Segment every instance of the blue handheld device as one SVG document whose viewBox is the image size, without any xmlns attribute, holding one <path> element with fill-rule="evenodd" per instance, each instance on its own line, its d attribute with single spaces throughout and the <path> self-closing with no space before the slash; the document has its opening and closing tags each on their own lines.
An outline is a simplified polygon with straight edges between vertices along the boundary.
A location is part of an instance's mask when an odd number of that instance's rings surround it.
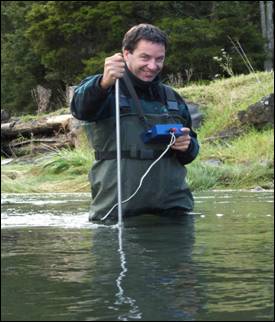
<svg viewBox="0 0 275 322">
<path fill-rule="evenodd" d="M 169 143 L 169 142 L 171 138 L 171 133 L 173 133 L 177 137 L 184 135 L 184 132 L 180 129 L 184 128 L 182 124 L 156 124 L 150 129 L 143 133 L 141 136 L 144 143 Z"/>
</svg>

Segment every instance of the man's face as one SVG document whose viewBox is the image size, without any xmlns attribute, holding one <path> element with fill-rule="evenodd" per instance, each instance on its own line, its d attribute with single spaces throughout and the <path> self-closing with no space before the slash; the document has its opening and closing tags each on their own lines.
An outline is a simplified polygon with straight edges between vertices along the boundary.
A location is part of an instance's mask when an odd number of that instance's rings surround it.
<svg viewBox="0 0 275 322">
<path fill-rule="evenodd" d="M 126 50 L 123 51 L 123 56 L 126 63 L 129 69 L 135 76 L 143 81 L 149 82 L 154 80 L 155 77 L 159 74 L 163 67 L 165 56 L 165 45 L 157 43 L 153 43 L 149 41 L 144 40 L 140 40 L 137 45 L 137 46 L 132 53 L 130 51 Z"/>
</svg>

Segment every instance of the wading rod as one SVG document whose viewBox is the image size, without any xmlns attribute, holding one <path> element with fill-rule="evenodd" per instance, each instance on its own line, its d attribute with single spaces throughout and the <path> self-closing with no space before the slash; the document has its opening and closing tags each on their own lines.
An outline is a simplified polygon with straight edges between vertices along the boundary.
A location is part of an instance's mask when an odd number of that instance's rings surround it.
<svg viewBox="0 0 275 322">
<path fill-rule="evenodd" d="M 119 93 L 119 79 L 117 79 L 115 85 L 115 94 L 116 114 L 116 138 L 117 158 L 117 187 L 118 207 L 118 226 L 121 227 L 122 225 L 122 208 L 121 181 L 121 149 L 120 128 L 120 114 Z"/>
</svg>

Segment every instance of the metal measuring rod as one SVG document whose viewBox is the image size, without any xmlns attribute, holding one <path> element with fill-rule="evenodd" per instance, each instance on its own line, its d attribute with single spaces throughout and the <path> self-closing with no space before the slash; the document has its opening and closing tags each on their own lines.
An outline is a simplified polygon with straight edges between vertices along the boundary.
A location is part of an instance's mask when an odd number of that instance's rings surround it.
<svg viewBox="0 0 275 322">
<path fill-rule="evenodd" d="M 117 186 L 118 206 L 118 226 L 122 227 L 122 204 L 121 183 L 121 149 L 120 128 L 120 112 L 119 91 L 119 79 L 117 79 L 115 85 L 115 95 L 116 115 L 116 138 L 117 158 Z"/>
</svg>

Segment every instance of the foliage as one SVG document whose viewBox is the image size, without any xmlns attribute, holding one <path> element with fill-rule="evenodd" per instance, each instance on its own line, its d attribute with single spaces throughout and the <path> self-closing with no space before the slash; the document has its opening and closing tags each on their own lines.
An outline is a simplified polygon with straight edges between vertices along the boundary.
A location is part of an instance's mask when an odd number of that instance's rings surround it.
<svg viewBox="0 0 275 322">
<path fill-rule="evenodd" d="M 232 66 L 232 58 L 228 55 L 224 49 L 221 49 L 221 56 L 214 56 L 213 59 L 214 60 L 218 63 L 221 68 L 230 76 L 234 76 L 234 74 Z M 216 74 L 215 77 L 217 76 Z"/>
<path fill-rule="evenodd" d="M 264 45 L 260 30 L 260 23 L 258 3 L 253 1 L 93 1 L 2 1 L 2 29 L 1 33 L 2 51 L 2 106 L 13 112 L 20 112 L 35 111 L 36 108 L 30 94 L 32 88 L 41 85 L 52 90 L 53 94 L 52 109 L 59 107 L 64 103 L 63 97 L 66 86 L 75 84 L 88 75 L 102 72 L 104 58 L 121 50 L 121 42 L 125 32 L 133 25 L 144 22 L 156 24 L 166 32 L 170 39 L 170 45 L 167 54 L 166 65 L 162 75 L 164 80 L 168 80 L 170 75 L 178 75 L 186 82 L 193 80 L 212 80 L 217 73 L 227 76 L 226 72 L 213 61 L 213 57 L 218 56 L 222 47 L 232 59 L 232 67 L 235 74 L 247 72 L 241 58 L 234 49 L 228 37 L 239 41 L 248 55 L 255 69 L 259 70 L 263 69 Z"/>
<path fill-rule="evenodd" d="M 216 166 L 202 162 L 197 162 L 188 166 L 188 175 L 187 180 L 189 185 L 193 191 L 202 191 L 212 189 L 223 189 L 227 188 L 234 189 L 242 189 L 253 188 L 257 186 L 268 189 L 273 189 L 273 184 L 274 172 L 270 165 L 267 169 L 265 165 L 258 164 L 257 162 L 249 165 L 242 165 L 234 164 L 230 165 L 226 164 Z"/>
<path fill-rule="evenodd" d="M 68 150 L 60 150 L 57 154 L 39 157 L 32 162 L 32 166 L 23 164 L 11 164 L 3 169 L 1 177 L 2 179 L 2 191 L 23 193 L 21 192 L 59 192 L 70 191 L 74 192 L 79 191 L 87 191 L 91 185 L 87 180 L 87 174 L 90 169 L 92 161 L 92 156 L 90 151 L 81 149 L 73 150 Z"/>
<path fill-rule="evenodd" d="M 59 174 L 66 172 L 67 175 L 84 175 L 88 173 L 91 167 L 92 163 L 92 157 L 91 153 L 87 152 L 87 150 L 80 149 L 76 150 L 62 150 L 50 160 L 44 163 L 41 170 L 43 172 L 41 173 Z"/>
<path fill-rule="evenodd" d="M 30 112 L 35 110 L 35 105 L 31 96 L 31 89 L 35 87 L 36 83 L 43 79 L 43 74 L 44 68 L 39 62 L 39 58 L 34 54 L 29 41 L 24 35 L 25 25 L 24 17 L 27 11 L 31 8 L 33 1 L 1 1 L 1 21 L 2 25 L 1 34 L 1 88 L 1 107 L 13 112 L 21 111 Z"/>
</svg>

